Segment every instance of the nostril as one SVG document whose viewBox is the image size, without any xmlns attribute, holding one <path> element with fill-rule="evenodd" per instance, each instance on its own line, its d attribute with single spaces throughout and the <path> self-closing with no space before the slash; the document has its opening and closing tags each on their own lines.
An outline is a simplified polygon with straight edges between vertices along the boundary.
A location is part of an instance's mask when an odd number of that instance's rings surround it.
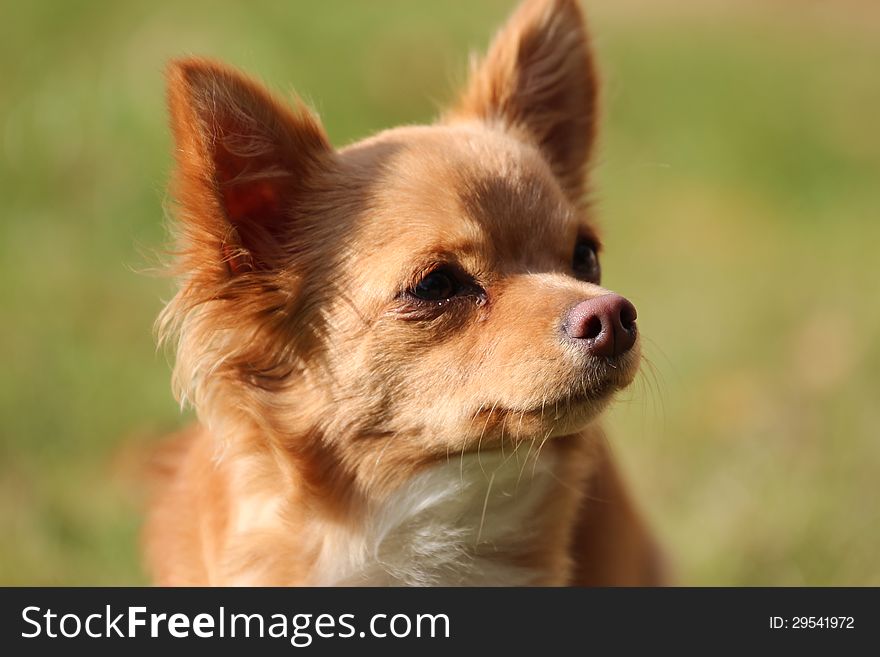
<svg viewBox="0 0 880 657">
<path fill-rule="evenodd" d="M 635 325 L 637 314 L 635 307 L 631 303 L 627 302 L 622 307 L 620 313 L 620 318 L 621 326 L 626 330 L 631 330 Z"/>
<path fill-rule="evenodd" d="M 584 328 L 582 337 L 585 339 L 595 339 L 602 333 L 602 321 L 598 316 L 594 315 L 588 319 Z"/>
</svg>

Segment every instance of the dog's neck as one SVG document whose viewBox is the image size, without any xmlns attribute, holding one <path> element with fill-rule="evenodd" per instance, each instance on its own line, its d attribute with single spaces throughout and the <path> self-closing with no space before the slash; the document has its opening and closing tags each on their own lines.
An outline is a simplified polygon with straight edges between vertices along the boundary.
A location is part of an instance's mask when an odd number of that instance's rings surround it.
<svg viewBox="0 0 880 657">
<path fill-rule="evenodd" d="M 544 528 L 540 511 L 553 489 L 557 455 L 551 451 L 536 459 L 493 451 L 482 455 L 471 454 L 435 465 L 415 476 L 384 500 L 372 505 L 357 525 L 327 527 L 311 583 L 318 585 L 432 586 L 477 585 L 525 585 L 547 583 L 553 576 L 531 558 Z"/>
<path fill-rule="evenodd" d="M 286 533 L 279 533 L 271 576 L 277 581 L 278 560 L 284 553 L 312 555 L 307 564 L 290 570 L 291 584 L 324 585 L 563 585 L 568 572 L 567 546 L 573 510 L 580 501 L 578 481 L 583 475 L 582 469 L 572 468 L 571 447 L 550 442 L 541 452 L 525 443 L 517 451 L 491 451 L 444 460 L 416 474 L 384 498 L 367 502 L 359 510 L 347 513 L 320 513 L 300 495 L 291 501 L 289 488 L 252 487 L 232 499 L 229 545 L 232 553 L 248 554 L 249 538 L 264 536 L 293 516 Z M 225 583 L 260 584 L 269 573 L 250 558 L 245 564 L 225 563 Z M 296 513 L 296 507 L 306 504 L 309 513 Z"/>
</svg>

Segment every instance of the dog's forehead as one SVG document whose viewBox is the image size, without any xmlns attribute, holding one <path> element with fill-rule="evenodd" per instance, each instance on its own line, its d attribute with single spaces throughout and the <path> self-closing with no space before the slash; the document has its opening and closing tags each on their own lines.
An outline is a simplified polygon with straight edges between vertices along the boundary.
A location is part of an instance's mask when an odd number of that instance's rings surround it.
<svg viewBox="0 0 880 657">
<path fill-rule="evenodd" d="M 520 250 L 525 240 L 532 249 L 553 248 L 562 241 L 568 241 L 575 228 L 575 213 L 537 149 L 496 130 L 477 125 L 402 128 L 384 133 L 343 153 L 369 172 L 371 205 L 375 212 L 375 228 L 384 230 L 392 223 L 397 237 L 417 247 L 429 248 L 433 240 L 443 244 L 490 243 L 497 255 Z"/>
</svg>

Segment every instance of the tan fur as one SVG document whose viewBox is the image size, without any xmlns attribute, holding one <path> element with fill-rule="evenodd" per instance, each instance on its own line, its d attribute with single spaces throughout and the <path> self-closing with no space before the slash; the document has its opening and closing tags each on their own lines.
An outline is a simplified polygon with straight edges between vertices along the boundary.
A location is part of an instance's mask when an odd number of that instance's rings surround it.
<svg viewBox="0 0 880 657">
<path fill-rule="evenodd" d="M 169 69 L 169 98 L 177 158 L 178 254 L 179 291 L 158 320 L 161 337 L 176 346 L 175 391 L 198 410 L 200 424 L 179 436 L 166 454 L 166 466 L 145 534 L 150 568 L 158 584 L 310 584 L 333 536 L 371 514 L 414 476 L 444 461 L 493 450 L 559 456 L 555 482 L 544 503 L 539 533 L 524 547 L 495 546 L 496 560 L 536 567 L 542 584 L 657 583 L 650 540 L 616 477 L 597 419 L 615 391 L 631 383 L 639 364 L 638 346 L 613 365 L 593 361 L 560 339 L 560 321 L 569 307 L 607 291 L 571 275 L 571 252 L 578 235 L 598 239 L 583 192 L 596 115 L 596 83 L 580 11 L 571 0 L 534 0 L 523 4 L 500 33 L 455 108 L 434 126 L 397 128 L 335 152 L 315 117 L 299 103 L 293 111 L 244 76 L 215 62 L 196 59 L 174 62 Z M 440 309 L 414 304 L 406 292 L 437 264 L 449 264 L 473 276 L 485 294 L 452 299 Z"/>
</svg>

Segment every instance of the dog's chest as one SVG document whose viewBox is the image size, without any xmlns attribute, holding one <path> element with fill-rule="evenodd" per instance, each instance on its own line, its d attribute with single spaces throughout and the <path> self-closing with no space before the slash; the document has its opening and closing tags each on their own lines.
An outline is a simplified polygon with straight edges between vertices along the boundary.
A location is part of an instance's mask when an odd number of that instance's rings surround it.
<svg viewBox="0 0 880 657">
<path fill-rule="evenodd" d="M 525 558 L 541 535 L 544 528 L 542 510 L 556 482 L 557 455 L 546 453 L 538 460 L 497 453 L 469 455 L 438 465 L 415 477 L 366 515 L 356 528 L 331 528 L 327 531 L 314 573 L 315 585 L 434 586 L 453 585 L 523 585 L 547 583 L 548 574 Z"/>
</svg>

